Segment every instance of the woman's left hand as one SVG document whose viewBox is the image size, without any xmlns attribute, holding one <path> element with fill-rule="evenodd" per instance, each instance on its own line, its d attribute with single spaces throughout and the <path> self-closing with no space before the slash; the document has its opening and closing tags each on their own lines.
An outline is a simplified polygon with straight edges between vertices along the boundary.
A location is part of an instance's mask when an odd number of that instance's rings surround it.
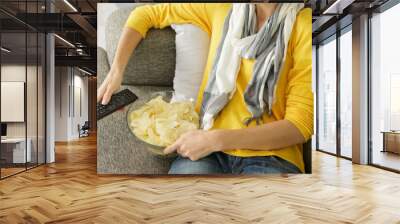
<svg viewBox="0 0 400 224">
<path fill-rule="evenodd" d="M 188 132 L 184 134 L 173 144 L 165 149 L 163 153 L 168 154 L 176 151 L 180 155 L 183 157 L 186 157 L 193 161 L 200 159 L 214 152 L 219 151 L 220 145 L 220 140 L 216 135 L 216 131 L 211 131 L 198 130 L 194 131 Z"/>
</svg>

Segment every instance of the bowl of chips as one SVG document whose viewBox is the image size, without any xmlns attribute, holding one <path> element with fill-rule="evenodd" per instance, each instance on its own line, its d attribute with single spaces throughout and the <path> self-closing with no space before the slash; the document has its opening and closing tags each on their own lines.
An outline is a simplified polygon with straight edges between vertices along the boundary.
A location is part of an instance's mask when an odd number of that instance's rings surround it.
<svg viewBox="0 0 400 224">
<path fill-rule="evenodd" d="M 183 134 L 189 131 L 199 129 L 199 117 L 194 107 L 194 100 L 175 96 L 172 90 L 150 94 L 149 98 L 137 103 L 135 102 L 129 109 L 127 115 L 127 120 L 130 131 L 136 138 L 143 142 L 148 150 L 154 154 L 162 156 L 176 156 L 176 154 L 165 155 L 163 151 L 166 147 L 172 144 Z"/>
</svg>

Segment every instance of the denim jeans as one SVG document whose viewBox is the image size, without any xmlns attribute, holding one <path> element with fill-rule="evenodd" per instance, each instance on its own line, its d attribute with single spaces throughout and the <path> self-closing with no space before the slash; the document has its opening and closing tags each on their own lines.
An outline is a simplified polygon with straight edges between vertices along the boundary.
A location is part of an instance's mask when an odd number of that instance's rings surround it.
<svg viewBox="0 0 400 224">
<path fill-rule="evenodd" d="M 169 174 L 256 174 L 291 173 L 303 173 L 295 165 L 279 157 L 275 156 L 244 157 L 231 156 L 222 152 L 216 152 L 218 153 L 213 153 L 208 156 L 196 161 L 191 161 L 190 159 L 178 156 L 170 167 Z"/>
</svg>

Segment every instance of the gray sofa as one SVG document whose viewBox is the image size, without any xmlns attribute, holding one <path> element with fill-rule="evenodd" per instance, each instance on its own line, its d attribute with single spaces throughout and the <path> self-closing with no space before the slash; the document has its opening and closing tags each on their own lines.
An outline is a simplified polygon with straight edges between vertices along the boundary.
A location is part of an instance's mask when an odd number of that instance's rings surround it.
<svg viewBox="0 0 400 224">
<path fill-rule="evenodd" d="M 168 171 L 172 158 L 163 158 L 152 154 L 148 152 L 143 144 L 133 137 L 128 128 L 126 120 L 126 111 L 119 111 L 98 121 L 97 156 L 97 170 L 99 174 L 164 174 Z M 171 90 L 175 71 L 175 32 L 170 28 L 166 28 L 162 30 L 150 30 L 147 36 L 136 49 L 127 66 L 124 76 L 123 84 L 121 89 L 129 89 L 138 96 L 138 102 L 148 100 L 151 94 L 158 91 Z M 123 27 L 126 20 L 133 8 L 121 8 L 111 14 L 107 21 L 106 30 L 106 49 L 98 48 L 97 53 L 97 57 L 98 71 L 97 78 L 98 86 L 102 83 L 109 70 L 114 57 L 118 41 Z"/>
<path fill-rule="evenodd" d="M 173 159 L 156 156 L 148 152 L 143 144 L 133 137 L 128 128 L 126 120 L 126 111 L 119 111 L 98 121 L 97 156 L 97 172 L 100 174 L 166 174 Z M 123 82 L 122 89 L 127 88 L 136 94 L 140 101 L 147 101 L 152 93 L 159 91 L 168 90 L 172 89 L 173 78 L 175 70 L 175 32 L 170 28 L 166 28 L 162 30 L 150 30 L 146 38 L 140 44 L 135 51 L 126 69 Z M 98 72 L 97 76 L 98 86 L 102 83 L 110 68 L 122 28 L 126 20 L 133 8 L 125 8 L 115 11 L 108 19 L 106 29 L 106 49 L 98 48 L 97 56 Z M 304 152 L 306 167 L 306 172 L 311 173 L 311 147 L 309 142 L 304 147 Z"/>
</svg>

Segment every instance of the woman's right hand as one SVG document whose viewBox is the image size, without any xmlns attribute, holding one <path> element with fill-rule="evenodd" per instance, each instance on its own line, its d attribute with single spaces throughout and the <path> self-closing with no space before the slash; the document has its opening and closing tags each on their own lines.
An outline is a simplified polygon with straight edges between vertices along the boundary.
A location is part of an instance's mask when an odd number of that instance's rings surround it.
<svg viewBox="0 0 400 224">
<path fill-rule="evenodd" d="M 111 71 L 110 71 L 103 82 L 98 89 L 97 94 L 97 103 L 101 102 L 101 104 L 105 105 L 109 103 L 110 100 L 112 95 L 120 88 L 122 81 L 122 74 Z"/>
<path fill-rule="evenodd" d="M 118 45 L 114 60 L 112 65 L 110 71 L 103 82 L 98 89 L 97 96 L 97 101 L 104 105 L 108 104 L 111 98 L 112 94 L 116 92 L 120 87 L 122 82 L 123 76 L 123 72 L 133 51 L 136 47 L 142 38 L 141 34 L 137 31 L 133 29 L 125 27 L 121 35 Z"/>
</svg>

